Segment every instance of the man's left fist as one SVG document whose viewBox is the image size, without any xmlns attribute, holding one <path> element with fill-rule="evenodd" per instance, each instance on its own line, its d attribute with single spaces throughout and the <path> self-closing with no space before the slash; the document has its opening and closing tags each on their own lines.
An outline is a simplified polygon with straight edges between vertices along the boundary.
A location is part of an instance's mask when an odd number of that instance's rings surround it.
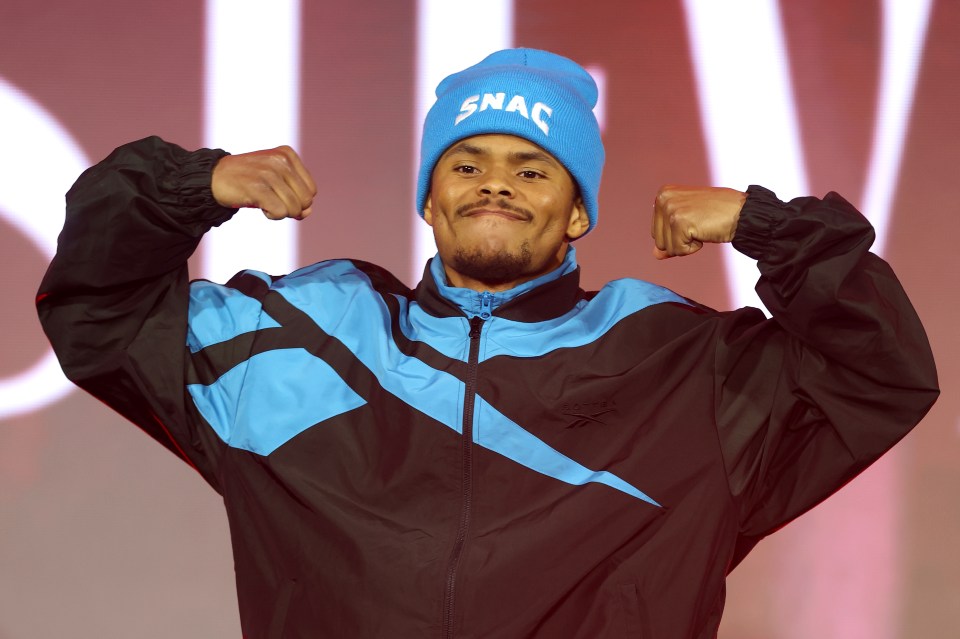
<svg viewBox="0 0 960 639">
<path fill-rule="evenodd" d="M 651 232 L 655 244 L 654 257 L 661 259 L 692 254 L 700 250 L 704 243 L 722 243 L 732 241 L 736 230 L 740 212 L 746 197 L 745 193 L 727 188 L 667 185 L 660 188 L 655 200 Z"/>
</svg>

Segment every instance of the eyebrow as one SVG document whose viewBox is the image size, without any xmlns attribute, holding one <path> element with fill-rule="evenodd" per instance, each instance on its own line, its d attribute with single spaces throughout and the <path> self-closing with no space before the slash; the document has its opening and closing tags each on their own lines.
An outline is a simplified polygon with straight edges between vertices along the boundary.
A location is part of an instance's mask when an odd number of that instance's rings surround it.
<svg viewBox="0 0 960 639">
<path fill-rule="evenodd" d="M 485 153 L 485 150 L 481 148 L 465 142 L 461 142 L 445 152 L 444 155 L 451 155 L 462 152 L 472 155 L 481 155 Z"/>
<path fill-rule="evenodd" d="M 531 150 L 527 151 L 518 151 L 508 154 L 511 161 L 519 163 L 533 161 L 541 161 L 556 167 L 561 165 L 548 154 L 539 150 Z M 458 153 L 464 153 L 476 156 L 485 155 L 489 152 L 486 148 L 477 146 L 466 142 L 461 142 L 448 150 L 444 155 L 448 156 Z"/>
<path fill-rule="evenodd" d="M 517 162 L 540 161 L 547 163 L 554 166 L 559 166 L 557 162 L 549 155 L 542 151 L 535 150 L 531 151 L 514 152 L 510 154 L 510 159 L 511 159 Z"/>
</svg>

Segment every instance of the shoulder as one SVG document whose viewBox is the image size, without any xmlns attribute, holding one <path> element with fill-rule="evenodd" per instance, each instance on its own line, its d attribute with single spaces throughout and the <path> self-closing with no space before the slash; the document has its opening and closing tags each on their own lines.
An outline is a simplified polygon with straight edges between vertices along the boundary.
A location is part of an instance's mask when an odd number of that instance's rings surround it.
<svg viewBox="0 0 960 639">
<path fill-rule="evenodd" d="M 369 263 L 347 259 L 337 259 L 318 262 L 301 268 L 286 275 L 276 276 L 250 269 L 239 272 L 225 284 L 219 284 L 205 280 L 195 280 L 190 283 L 190 309 L 191 319 L 198 314 L 209 314 L 233 316 L 240 314 L 255 315 L 260 313 L 261 307 L 270 293 L 277 293 L 291 301 L 305 302 L 309 300 L 340 298 L 347 299 L 361 290 L 373 292 L 410 292 L 407 288 L 386 270 Z"/>
<path fill-rule="evenodd" d="M 701 324 L 705 316 L 716 313 L 699 305 L 664 287 L 640 279 L 624 278 L 609 282 L 599 290 L 586 292 L 573 317 L 589 329 L 605 333 L 617 326 L 635 335 L 639 332 L 648 333 L 659 332 L 663 329 L 680 329 L 690 323 Z"/>
<path fill-rule="evenodd" d="M 191 282 L 192 297 L 221 297 L 239 294 L 258 299 L 271 290 L 292 289 L 334 285 L 344 287 L 362 287 L 398 293 L 409 293 L 410 289 L 386 269 L 368 262 L 344 258 L 320 261 L 300 268 L 285 275 L 273 275 L 253 269 L 248 269 L 235 274 L 224 286 L 205 280 L 195 280 Z"/>
<path fill-rule="evenodd" d="M 383 293 L 391 293 L 403 295 L 410 295 L 410 289 L 388 270 L 373 263 L 352 259 L 337 259 L 322 261 L 302 268 L 274 281 L 272 288 L 285 288 L 322 285 L 334 285 L 344 287 L 354 287 L 371 288 Z"/>
<path fill-rule="evenodd" d="M 608 282 L 598 291 L 587 292 L 585 297 L 591 305 L 595 303 L 606 306 L 626 306 L 635 311 L 658 304 L 671 303 L 692 307 L 705 308 L 665 287 L 644 280 L 629 278 L 622 278 Z"/>
<path fill-rule="evenodd" d="M 665 287 L 641 280 L 626 278 L 609 282 L 598 291 L 587 293 L 580 305 L 579 317 L 585 326 L 600 326 L 599 331 L 609 337 L 620 333 L 627 341 L 630 349 L 648 349 L 655 351 L 671 344 L 684 350 L 708 347 L 718 340 L 728 341 L 746 333 L 764 329 L 777 330 L 776 324 L 769 322 L 760 310 L 748 307 L 729 311 L 718 311 L 683 296 Z"/>
<path fill-rule="evenodd" d="M 191 281 L 188 314 L 188 343 L 193 351 L 240 335 L 289 323 L 304 313 L 319 324 L 328 324 L 343 316 L 348 309 L 373 311 L 382 307 L 383 295 L 409 290 L 385 269 L 365 262 L 345 259 L 317 262 L 283 276 L 274 276 L 255 270 L 241 271 L 224 285 L 202 280 Z"/>
</svg>

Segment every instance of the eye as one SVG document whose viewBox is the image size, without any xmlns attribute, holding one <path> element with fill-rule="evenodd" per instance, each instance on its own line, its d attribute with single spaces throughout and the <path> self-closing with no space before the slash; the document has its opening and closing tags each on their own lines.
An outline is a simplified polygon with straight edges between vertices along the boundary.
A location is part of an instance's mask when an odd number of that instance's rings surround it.
<svg viewBox="0 0 960 639">
<path fill-rule="evenodd" d="M 453 168 L 454 172 L 455 172 L 467 175 L 473 175 L 479 173 L 479 169 L 477 167 L 470 165 L 458 165 Z"/>
<path fill-rule="evenodd" d="M 533 179 L 544 178 L 545 175 L 537 171 L 530 169 L 524 169 L 517 174 L 524 179 Z"/>
</svg>

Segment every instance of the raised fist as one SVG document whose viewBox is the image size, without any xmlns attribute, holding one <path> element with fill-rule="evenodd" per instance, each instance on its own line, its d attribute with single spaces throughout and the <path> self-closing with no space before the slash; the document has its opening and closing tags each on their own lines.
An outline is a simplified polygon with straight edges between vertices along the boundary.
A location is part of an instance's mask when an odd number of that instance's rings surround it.
<svg viewBox="0 0 960 639">
<path fill-rule="evenodd" d="M 248 207 L 261 209 L 267 218 L 274 219 L 292 218 L 300 220 L 308 216 L 317 190 L 315 182 L 294 150 L 288 146 L 222 157 L 213 170 L 211 186 L 213 195 L 217 202 L 223 206 L 234 208 Z"/>
<path fill-rule="evenodd" d="M 659 259 L 693 254 L 701 249 L 704 243 L 720 243 L 732 241 L 737 227 L 740 212 L 747 194 L 728 188 L 680 186 L 668 185 L 661 188 L 655 200 L 651 232 L 655 245 L 654 256 Z"/>
</svg>

